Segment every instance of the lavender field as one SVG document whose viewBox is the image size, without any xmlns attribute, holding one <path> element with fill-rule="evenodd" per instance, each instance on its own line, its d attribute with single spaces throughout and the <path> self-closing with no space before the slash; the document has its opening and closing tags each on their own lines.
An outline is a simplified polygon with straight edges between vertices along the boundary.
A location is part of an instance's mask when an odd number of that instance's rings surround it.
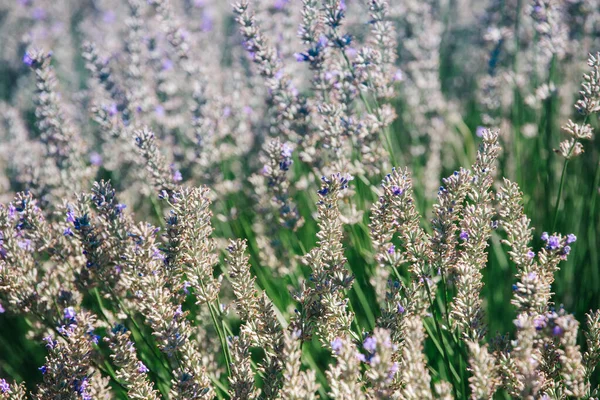
<svg viewBox="0 0 600 400">
<path fill-rule="evenodd" d="M 600 145 L 600 3 L 596 0 L 116 0 L 0 0 L 0 399 L 76 400 L 105 399 L 367 400 L 384 399 L 600 399 Z"/>
</svg>

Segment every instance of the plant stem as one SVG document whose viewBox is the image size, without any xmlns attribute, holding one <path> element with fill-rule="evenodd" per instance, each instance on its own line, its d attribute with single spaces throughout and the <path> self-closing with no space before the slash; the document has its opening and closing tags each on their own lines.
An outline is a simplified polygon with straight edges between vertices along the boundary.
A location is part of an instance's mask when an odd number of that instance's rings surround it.
<svg viewBox="0 0 600 400">
<path fill-rule="evenodd" d="M 436 310 L 433 301 L 433 299 L 427 278 L 424 278 L 424 284 L 426 289 L 430 304 L 434 322 L 436 329 L 437 334 L 439 338 L 440 344 L 442 348 L 442 354 L 448 374 L 448 378 L 452 381 L 452 385 L 455 399 L 459 399 L 457 385 L 458 383 L 454 381 L 450 366 L 449 358 L 439 323 Z"/>
</svg>

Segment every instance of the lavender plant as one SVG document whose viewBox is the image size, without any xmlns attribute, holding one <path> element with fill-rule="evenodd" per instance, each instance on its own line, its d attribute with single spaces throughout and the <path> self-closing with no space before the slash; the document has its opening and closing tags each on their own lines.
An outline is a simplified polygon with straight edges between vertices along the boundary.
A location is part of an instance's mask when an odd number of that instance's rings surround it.
<svg viewBox="0 0 600 400">
<path fill-rule="evenodd" d="M 600 394 L 600 273 L 599 242 L 600 150 L 594 139 L 600 105 L 600 8 L 592 1 L 521 0 L 516 1 L 257 0 L 236 2 L 179 0 L 62 2 L 0 1 L 0 97 L 0 399 L 366 399 L 597 399 Z"/>
</svg>

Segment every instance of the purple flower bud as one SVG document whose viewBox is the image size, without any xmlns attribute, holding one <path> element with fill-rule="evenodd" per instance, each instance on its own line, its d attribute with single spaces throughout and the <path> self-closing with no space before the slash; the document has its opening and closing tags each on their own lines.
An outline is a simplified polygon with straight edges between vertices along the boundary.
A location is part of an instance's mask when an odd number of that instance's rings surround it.
<svg viewBox="0 0 600 400">
<path fill-rule="evenodd" d="M 547 232 L 543 232 L 541 236 L 541 240 L 544 241 L 548 241 L 549 237 L 548 233 Z"/>
<path fill-rule="evenodd" d="M 560 241 L 559 237 L 553 235 L 549 237 L 547 247 L 552 250 L 556 250 L 560 245 Z"/>
<path fill-rule="evenodd" d="M 570 253 L 571 249 L 571 247 L 567 245 L 567 246 L 564 247 L 562 252 L 564 255 L 568 255 Z"/>
<path fill-rule="evenodd" d="M 173 172 L 173 181 L 177 182 L 181 182 L 183 180 L 183 176 L 181 176 L 181 171 L 178 170 L 178 169 Z"/>
<path fill-rule="evenodd" d="M 392 193 L 394 196 L 398 196 L 402 195 L 403 191 L 403 189 L 398 186 L 394 185 L 392 186 L 391 187 Z"/>
<path fill-rule="evenodd" d="M 204 32 L 209 32 L 213 30 L 213 19 L 211 15 L 205 10 L 204 10 L 202 15 L 201 30 Z"/>
<path fill-rule="evenodd" d="M 15 217 L 16 213 L 16 209 L 14 205 L 11 202 L 8 207 L 8 216 L 11 220 Z"/>
<path fill-rule="evenodd" d="M 568 235 L 567 236 L 566 243 L 569 244 L 570 244 L 574 243 L 577 239 L 577 238 L 574 234 L 570 234 Z"/>
<path fill-rule="evenodd" d="M 171 70 L 173 67 L 173 62 L 169 59 L 167 58 L 162 61 L 162 69 L 165 71 Z"/>
<path fill-rule="evenodd" d="M 287 142 L 282 145 L 281 154 L 284 157 L 291 157 L 294 149 L 292 145 L 289 143 Z"/>
<path fill-rule="evenodd" d="M 405 308 L 399 303 L 397 305 L 397 311 L 399 314 L 403 314 L 405 312 Z"/>
<path fill-rule="evenodd" d="M 461 240 L 466 241 L 469 239 L 469 235 L 468 232 L 463 230 L 460 234 L 459 237 Z"/>
<path fill-rule="evenodd" d="M 331 343 L 331 347 L 333 351 L 337 354 L 338 354 L 341 349 L 343 345 L 343 343 L 342 339 L 338 337 L 339 338 L 335 338 Z"/>
<path fill-rule="evenodd" d="M 323 47 L 325 47 L 327 45 L 328 41 L 327 37 L 324 35 L 320 35 L 318 42 L 318 46 Z"/>
<path fill-rule="evenodd" d="M 33 9 L 32 14 L 33 19 L 38 20 L 42 20 L 46 18 L 46 10 L 40 7 L 37 7 Z"/>
<path fill-rule="evenodd" d="M 23 62 L 27 65 L 31 67 L 34 63 L 34 61 L 29 54 L 30 53 L 25 53 L 23 57 Z"/>
<path fill-rule="evenodd" d="M 294 56 L 297 62 L 302 62 L 307 60 L 308 58 L 302 53 L 294 53 Z"/>
<path fill-rule="evenodd" d="M 527 253 L 527 257 L 531 259 L 533 259 L 535 257 L 535 253 L 531 250 L 530 249 Z"/>
<path fill-rule="evenodd" d="M 40 370 L 42 374 L 45 374 L 47 372 L 47 368 L 46 366 L 42 366 L 37 369 Z"/>
<path fill-rule="evenodd" d="M 388 379 L 392 379 L 399 370 L 399 364 L 398 362 L 394 362 L 390 368 L 389 372 L 388 373 Z"/>
<path fill-rule="evenodd" d="M 3 393 L 11 393 L 10 385 L 8 383 L 5 379 L 0 379 L 0 391 Z"/>
<path fill-rule="evenodd" d="M 395 247 L 393 244 L 387 249 L 387 253 L 391 255 L 393 255 L 395 252 Z"/>
<path fill-rule="evenodd" d="M 183 316 L 182 306 L 180 305 L 179 304 L 175 312 L 174 313 L 174 318 L 178 318 L 182 316 Z"/>
<path fill-rule="evenodd" d="M 544 328 L 547 324 L 547 319 L 543 316 L 536 316 L 538 317 L 534 318 L 534 325 L 535 329 L 539 331 L 540 330 Z"/>
<path fill-rule="evenodd" d="M 404 81 L 404 75 L 402 70 L 398 69 L 395 73 L 393 77 L 393 79 L 395 82 L 399 82 Z"/>
<path fill-rule="evenodd" d="M 74 320 L 76 317 L 76 313 L 73 307 L 69 307 L 64 310 L 64 318 L 70 320 Z"/>
<path fill-rule="evenodd" d="M 18 247 L 26 251 L 30 251 L 33 249 L 31 244 L 31 240 L 29 239 L 25 239 L 23 240 L 19 240 L 17 243 Z"/>
<path fill-rule="evenodd" d="M 366 359 L 365 355 L 359 352 L 357 352 L 357 359 L 362 362 L 366 362 Z"/>
<path fill-rule="evenodd" d="M 2 305 L 1 303 L 0 305 L 0 314 L 6 313 L 5 312 L 6 310 L 5 309 Z"/>
<path fill-rule="evenodd" d="M 65 236 L 72 236 L 74 235 L 73 232 L 70 227 L 68 227 L 64 229 L 63 234 Z"/>
<path fill-rule="evenodd" d="M 363 348 L 371 353 L 374 353 L 376 350 L 376 346 L 377 342 L 375 338 L 373 337 L 367 337 L 363 343 Z"/>
<path fill-rule="evenodd" d="M 147 373 L 149 370 L 143 363 L 142 361 L 138 361 L 138 372 L 142 374 Z"/>
<path fill-rule="evenodd" d="M 95 166 L 99 166 L 102 165 L 103 160 L 101 155 L 100 154 L 96 152 L 92 152 L 90 155 L 90 163 Z"/>
<path fill-rule="evenodd" d="M 109 116 L 113 117 L 113 116 L 117 115 L 118 111 L 117 106 L 115 103 L 112 103 L 108 108 L 108 112 Z"/>
<path fill-rule="evenodd" d="M 555 336 L 561 336 L 563 332 L 563 330 L 560 326 L 556 325 L 555 325 L 552 330 L 552 334 Z"/>
<path fill-rule="evenodd" d="M 107 10 L 103 15 L 103 22 L 110 24 L 114 23 L 116 19 L 116 15 L 114 11 L 112 10 Z"/>
<path fill-rule="evenodd" d="M 44 340 L 46 343 L 46 348 L 51 349 L 57 344 L 51 336 L 47 336 L 43 338 L 43 342 Z"/>
</svg>

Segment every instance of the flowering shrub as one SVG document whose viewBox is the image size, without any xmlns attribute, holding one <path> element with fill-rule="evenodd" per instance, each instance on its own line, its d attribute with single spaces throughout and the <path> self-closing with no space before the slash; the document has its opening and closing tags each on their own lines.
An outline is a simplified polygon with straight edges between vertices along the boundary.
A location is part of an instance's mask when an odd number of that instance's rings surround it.
<svg viewBox="0 0 600 400">
<path fill-rule="evenodd" d="M 0 399 L 493 399 L 598 399 L 600 346 L 600 264 L 598 257 L 600 148 L 593 142 L 600 106 L 600 6 L 589 0 L 460 1 L 314 0 L 242 0 L 231 5 L 218 0 L 60 0 L 0 1 L 0 199 Z"/>
</svg>

